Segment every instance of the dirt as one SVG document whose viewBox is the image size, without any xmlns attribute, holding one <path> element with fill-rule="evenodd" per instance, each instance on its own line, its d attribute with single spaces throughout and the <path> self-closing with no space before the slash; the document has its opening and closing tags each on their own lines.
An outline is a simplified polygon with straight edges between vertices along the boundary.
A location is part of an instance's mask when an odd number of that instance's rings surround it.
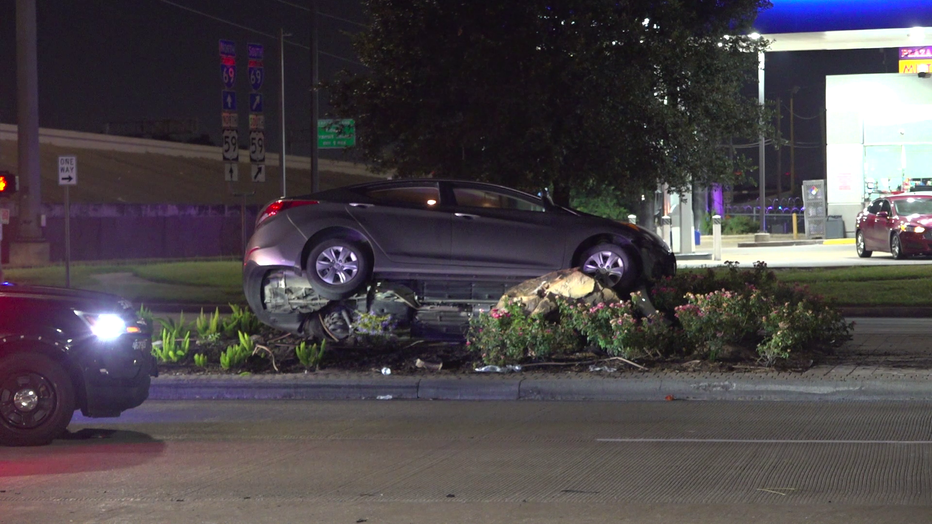
<svg viewBox="0 0 932 524">
<path fill-rule="evenodd" d="M 334 372 L 364 374 L 381 373 L 384 368 L 390 369 L 392 375 L 414 376 L 473 374 L 485 365 L 477 354 L 461 341 L 396 338 L 391 340 L 351 339 L 338 343 L 328 343 L 319 364 L 311 367 L 308 371 Z M 744 348 L 733 348 L 724 357 L 714 361 L 703 360 L 692 357 L 629 361 L 597 352 L 584 352 L 552 359 L 520 363 L 523 374 L 587 375 L 622 374 L 652 372 L 678 372 L 757 373 L 777 370 L 803 372 L 824 356 L 820 354 L 795 354 L 791 360 L 769 367 L 758 361 L 756 353 Z M 203 344 L 192 343 L 188 358 L 183 363 L 159 363 L 160 374 L 173 375 L 202 374 L 227 374 L 244 371 L 255 374 L 304 373 L 306 369 L 295 355 L 294 347 L 302 340 L 293 336 L 267 332 L 258 336 L 257 351 L 237 370 L 223 370 L 219 364 L 219 354 L 234 341 L 226 341 Z M 209 364 L 204 368 L 193 365 L 194 353 L 202 353 L 208 356 Z"/>
</svg>

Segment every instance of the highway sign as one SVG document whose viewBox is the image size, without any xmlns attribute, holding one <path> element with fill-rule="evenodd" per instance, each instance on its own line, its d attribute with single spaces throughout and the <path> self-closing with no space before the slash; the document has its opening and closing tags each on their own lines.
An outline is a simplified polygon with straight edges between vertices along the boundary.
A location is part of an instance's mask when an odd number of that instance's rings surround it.
<svg viewBox="0 0 932 524">
<path fill-rule="evenodd" d="M 251 176 L 253 182 L 266 182 L 266 172 L 264 164 L 251 164 Z"/>
<path fill-rule="evenodd" d="M 223 144 L 222 149 L 223 159 L 226 161 L 238 161 L 239 156 L 238 133 L 238 129 L 224 129 L 222 135 Z"/>
<path fill-rule="evenodd" d="M 221 39 L 219 42 L 219 53 L 221 57 L 236 57 L 235 48 L 235 42 Z"/>
<path fill-rule="evenodd" d="M 256 163 L 263 163 L 265 160 L 265 154 L 266 148 L 264 136 L 264 131 L 260 130 L 250 130 L 250 141 L 249 145 L 251 162 Z"/>
<path fill-rule="evenodd" d="M 259 44 L 247 43 L 248 57 L 250 61 L 256 60 L 260 61 L 264 59 L 264 49 L 263 45 Z"/>
<path fill-rule="evenodd" d="M 221 74 L 223 85 L 228 89 L 232 88 L 235 83 L 235 75 L 236 69 L 235 65 L 225 64 L 221 63 Z"/>
<path fill-rule="evenodd" d="M 66 186 L 72 186 L 77 184 L 76 156 L 60 156 L 58 159 L 58 177 L 59 185 Z"/>
<path fill-rule="evenodd" d="M 263 113 L 263 97 L 261 93 L 249 93 L 249 111 L 253 113 Z"/>
<path fill-rule="evenodd" d="M 260 66 L 256 66 L 250 65 L 248 68 L 248 73 L 251 87 L 254 91 L 258 91 L 262 87 L 264 80 L 264 67 Z"/>
<path fill-rule="evenodd" d="M 225 181 L 230 182 L 238 182 L 238 163 L 234 162 L 224 162 L 224 177 Z"/>
<path fill-rule="evenodd" d="M 249 130 L 264 130 L 264 114 L 257 114 L 253 113 L 248 115 L 249 119 Z"/>
<path fill-rule="evenodd" d="M 222 122 L 222 128 L 226 129 L 233 128 L 238 128 L 238 114 L 234 112 L 224 112 L 221 114 Z"/>
<path fill-rule="evenodd" d="M 236 92 L 234 91 L 222 90 L 222 111 L 236 112 L 237 108 L 236 99 Z"/>
<path fill-rule="evenodd" d="M 334 120 L 328 119 L 318 120 L 318 148 L 342 148 L 355 146 L 355 122 L 351 119 Z"/>
</svg>

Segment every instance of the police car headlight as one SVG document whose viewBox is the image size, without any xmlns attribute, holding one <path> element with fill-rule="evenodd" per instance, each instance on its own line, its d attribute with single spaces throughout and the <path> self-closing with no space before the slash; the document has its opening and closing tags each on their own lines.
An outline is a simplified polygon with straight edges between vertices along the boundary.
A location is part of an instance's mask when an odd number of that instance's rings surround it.
<svg viewBox="0 0 932 524">
<path fill-rule="evenodd" d="M 134 332 L 134 328 L 138 330 L 135 326 L 127 326 L 126 322 L 119 316 L 115 314 L 95 314 L 78 311 L 74 311 L 88 326 L 94 335 L 99 339 L 103 341 L 113 340 L 126 333 Z"/>
</svg>

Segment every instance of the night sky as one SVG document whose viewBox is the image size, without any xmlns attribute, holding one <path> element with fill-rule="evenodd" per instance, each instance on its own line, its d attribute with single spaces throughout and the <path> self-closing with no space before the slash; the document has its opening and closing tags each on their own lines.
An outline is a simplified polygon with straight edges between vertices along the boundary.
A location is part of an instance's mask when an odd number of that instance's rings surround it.
<svg viewBox="0 0 932 524">
<path fill-rule="evenodd" d="M 105 123 L 145 119 L 198 118 L 201 133 L 209 133 L 219 143 L 222 86 L 218 45 L 220 38 L 237 42 L 237 91 L 241 136 L 246 130 L 246 99 L 250 90 L 247 78 L 247 43 L 264 44 L 266 81 L 260 90 L 265 96 L 266 131 L 271 151 L 278 151 L 280 72 L 279 29 L 291 34 L 284 48 L 286 117 L 288 133 L 308 130 L 310 103 L 309 1 L 305 0 L 173 0 L 169 2 L 157 0 L 37 0 L 37 17 L 40 126 L 102 133 Z M 324 81 L 341 69 L 362 70 L 347 34 L 358 31 L 366 18 L 358 1 L 319 0 L 319 76 Z M 0 123 L 16 123 L 15 0 L 0 0 L 0 79 Z M 204 13 L 196 14 L 177 5 Z M 321 107 L 322 117 L 329 108 Z"/>
<path fill-rule="evenodd" d="M 102 133 L 105 123 L 143 119 L 198 118 L 201 131 L 219 142 L 221 81 L 218 39 L 225 39 L 237 42 L 237 86 L 241 137 L 246 131 L 246 98 L 249 91 L 246 75 L 246 43 L 264 44 L 266 81 L 261 91 L 265 94 L 266 133 L 270 152 L 279 151 L 279 59 L 277 35 L 280 28 L 291 34 L 285 47 L 287 128 L 293 141 L 288 152 L 306 154 L 309 128 L 310 85 L 309 23 L 308 0 L 38 0 L 39 114 L 42 127 Z M 817 116 L 824 106 L 824 75 L 831 74 L 896 72 L 896 50 L 875 50 L 775 53 L 767 54 L 767 98 L 784 98 L 783 134 L 789 135 L 789 91 L 794 85 L 801 88 L 796 98 L 796 141 L 808 146 L 797 149 L 797 172 L 803 178 L 822 177 L 821 126 Z M 349 34 L 360 30 L 367 18 L 358 0 L 319 0 L 320 80 L 328 80 L 340 69 L 364 71 L 351 46 Z M 0 0 L 0 107 L 0 123 L 15 123 L 16 108 L 15 55 L 15 0 Z M 775 154 L 769 152 L 768 173 L 775 173 Z M 789 170 L 789 152 L 784 148 L 783 172 Z M 321 116 L 327 116 L 326 95 L 322 95 Z M 756 158 L 756 147 L 743 152 Z"/>
</svg>

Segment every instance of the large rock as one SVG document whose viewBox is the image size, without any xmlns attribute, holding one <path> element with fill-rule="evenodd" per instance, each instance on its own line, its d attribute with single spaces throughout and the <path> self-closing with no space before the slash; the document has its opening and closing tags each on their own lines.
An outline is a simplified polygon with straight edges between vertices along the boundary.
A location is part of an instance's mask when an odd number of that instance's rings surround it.
<svg viewBox="0 0 932 524">
<path fill-rule="evenodd" d="M 546 315 L 557 309 L 554 297 L 559 297 L 592 305 L 602 302 L 618 302 L 619 298 L 615 291 L 604 286 L 590 276 L 583 273 L 578 269 L 563 269 L 519 284 L 508 290 L 499 301 L 495 308 L 502 309 L 507 304 L 516 300 L 520 302 L 527 313 L 539 315 Z"/>
</svg>

